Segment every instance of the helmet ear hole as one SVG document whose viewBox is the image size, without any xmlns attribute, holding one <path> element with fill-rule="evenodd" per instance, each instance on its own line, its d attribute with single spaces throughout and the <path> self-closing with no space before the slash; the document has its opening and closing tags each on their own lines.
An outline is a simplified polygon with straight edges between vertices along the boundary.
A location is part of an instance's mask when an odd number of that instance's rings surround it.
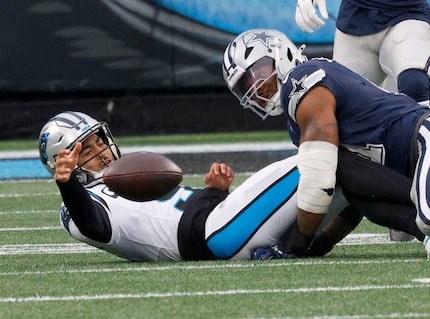
<svg viewBox="0 0 430 319">
<path fill-rule="evenodd" d="M 245 51 L 245 55 L 244 56 L 246 60 L 251 53 L 254 48 L 252 47 L 247 47 Z"/>
<path fill-rule="evenodd" d="M 290 62 L 294 61 L 293 60 L 293 55 L 290 48 L 288 48 L 287 52 L 287 56 Z"/>
</svg>

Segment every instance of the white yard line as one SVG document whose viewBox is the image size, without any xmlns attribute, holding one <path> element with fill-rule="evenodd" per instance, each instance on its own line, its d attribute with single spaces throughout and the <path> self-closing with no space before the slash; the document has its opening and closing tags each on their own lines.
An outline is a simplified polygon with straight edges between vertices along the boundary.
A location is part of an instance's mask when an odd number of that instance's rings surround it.
<svg viewBox="0 0 430 319">
<path fill-rule="evenodd" d="M 308 287 L 285 289 L 256 289 L 252 290 L 244 289 L 239 290 L 183 292 L 179 291 L 169 292 L 164 293 L 152 292 L 137 294 L 108 294 L 86 295 L 52 296 L 48 295 L 44 296 L 14 297 L 6 297 L 0 298 L 0 303 L 42 302 L 51 301 L 80 301 L 103 300 L 126 299 L 138 299 L 161 298 L 195 297 L 208 296 L 242 295 L 259 294 L 276 294 L 315 293 L 338 292 L 381 290 L 393 290 L 416 289 L 426 289 L 430 288 L 430 284 L 404 284 L 402 285 L 375 285 L 355 286 L 337 287 L 333 286 L 308 288 Z M 364 317 L 367 318 L 378 318 L 376 317 Z M 357 317 L 350 317 L 355 319 Z"/>
<path fill-rule="evenodd" d="M 98 273 L 143 272 L 182 270 L 200 270 L 205 271 L 213 269 L 243 269 L 259 267 L 267 268 L 282 267 L 297 267 L 323 265 L 321 266 L 331 265 L 335 266 L 340 265 L 371 265 L 392 263 L 403 264 L 420 263 L 427 261 L 422 258 L 400 258 L 398 259 L 382 259 L 360 260 L 341 261 L 337 260 L 317 259 L 313 259 L 297 260 L 293 261 L 289 260 L 280 260 L 275 263 L 258 262 L 254 263 L 243 263 L 237 262 L 231 263 L 209 264 L 198 264 L 190 265 L 186 263 L 171 263 L 167 262 L 161 266 L 151 266 L 151 263 L 134 263 L 135 266 L 121 268 L 117 267 L 113 268 L 62 269 L 47 271 L 32 271 L 10 272 L 0 272 L 0 276 L 21 276 L 25 275 L 30 276 L 41 276 L 54 274 L 77 273 Z M 418 278 L 412 280 L 413 282 L 424 283 L 430 283 L 430 278 Z"/>
<path fill-rule="evenodd" d="M 12 255 L 35 254 L 58 254 L 81 253 L 94 253 L 103 252 L 103 251 L 83 243 L 69 243 L 67 244 L 32 244 L 10 245 L 0 245 L 0 255 Z M 337 245 L 359 245 L 382 244 L 392 244 L 397 242 L 390 241 L 388 234 L 369 234 L 366 233 L 362 234 L 350 234 Z M 0 232 L 5 231 L 24 231 L 47 230 L 57 230 L 62 228 L 60 227 L 52 227 L 50 226 L 45 228 L 41 227 L 27 228 L 0 228 Z M 415 240 L 411 242 L 406 242 L 405 244 L 416 242 Z"/>
</svg>

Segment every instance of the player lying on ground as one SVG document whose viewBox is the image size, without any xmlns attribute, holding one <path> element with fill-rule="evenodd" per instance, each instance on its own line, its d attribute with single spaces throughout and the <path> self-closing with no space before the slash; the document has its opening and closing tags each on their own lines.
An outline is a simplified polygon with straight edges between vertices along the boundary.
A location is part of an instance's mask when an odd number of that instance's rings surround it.
<svg viewBox="0 0 430 319">
<path fill-rule="evenodd" d="M 61 222 L 66 231 L 74 238 L 129 260 L 142 261 L 233 259 L 249 259 L 254 248 L 274 245 L 283 241 L 287 236 L 289 227 L 294 223 L 296 216 L 296 192 L 299 179 L 295 156 L 269 165 L 253 175 L 229 195 L 228 190 L 235 176 L 229 166 L 221 163 L 214 163 L 205 178 L 206 189 L 197 189 L 187 186 L 180 186 L 162 199 L 146 202 L 135 202 L 120 197 L 109 190 L 100 178 L 104 169 L 111 163 L 121 156 L 118 148 L 106 124 L 97 121 L 85 114 L 76 112 L 64 112 L 50 119 L 42 129 L 40 135 L 39 148 L 42 162 L 55 178 L 64 202 L 61 211 Z M 422 236 L 415 228 L 399 223 L 398 227 L 418 237 Z M 316 256 L 322 252 L 315 251 Z"/>
<path fill-rule="evenodd" d="M 171 261 L 205 259 L 249 259 L 253 247 L 273 245 L 279 241 L 296 217 L 295 198 L 298 176 L 298 172 L 293 159 L 288 159 L 272 164 L 254 175 L 229 195 L 228 190 L 233 180 L 234 173 L 228 165 L 214 162 L 205 178 L 206 189 L 197 189 L 187 186 L 180 186 L 162 199 L 145 202 L 137 202 L 124 199 L 111 192 L 100 178 L 103 170 L 120 156 L 120 152 L 106 124 L 99 122 L 85 114 L 76 112 L 64 112 L 49 120 L 42 129 L 40 135 L 40 149 L 41 159 L 47 169 L 53 174 L 61 193 L 64 203 L 61 212 L 62 225 L 71 236 L 77 239 L 126 259 L 138 261 Z"/>
</svg>

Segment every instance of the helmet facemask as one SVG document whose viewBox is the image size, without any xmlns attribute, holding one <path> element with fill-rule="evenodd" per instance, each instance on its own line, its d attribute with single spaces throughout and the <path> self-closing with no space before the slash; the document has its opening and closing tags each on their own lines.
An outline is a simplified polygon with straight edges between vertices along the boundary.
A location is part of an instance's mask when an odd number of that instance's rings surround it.
<svg viewBox="0 0 430 319">
<path fill-rule="evenodd" d="M 249 108 L 261 118 L 264 120 L 266 118 L 270 115 L 275 116 L 282 113 L 282 108 L 280 104 L 280 85 L 275 67 L 275 62 L 272 58 L 264 57 L 247 69 L 232 89 L 233 94 L 237 97 L 244 108 Z"/>
<path fill-rule="evenodd" d="M 90 170 L 84 167 L 85 165 L 94 159 L 97 158 L 107 166 L 108 164 L 105 159 L 106 158 L 100 154 L 104 153 L 108 149 L 116 160 L 120 157 L 120 153 L 116 143 L 113 140 L 112 136 L 108 127 L 106 123 L 100 123 L 101 125 L 99 129 L 95 132 L 89 135 L 85 138 L 80 141 L 78 141 L 69 149 L 73 149 L 77 142 L 84 142 L 86 138 L 94 134 L 100 137 L 105 145 L 99 152 L 86 160 L 82 163 L 78 164 L 75 170 L 76 175 L 78 179 L 81 183 L 86 185 L 90 183 L 97 183 L 101 181 L 104 172 L 106 168 L 99 171 Z"/>
</svg>

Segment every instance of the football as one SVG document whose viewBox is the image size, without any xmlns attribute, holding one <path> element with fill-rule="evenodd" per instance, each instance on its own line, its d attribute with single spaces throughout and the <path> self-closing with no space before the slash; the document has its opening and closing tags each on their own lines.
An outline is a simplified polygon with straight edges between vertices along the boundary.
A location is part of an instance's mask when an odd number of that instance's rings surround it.
<svg viewBox="0 0 430 319">
<path fill-rule="evenodd" d="M 157 199 L 162 197 L 174 189 L 182 180 L 182 170 L 178 165 L 164 155 L 148 152 L 132 152 L 124 155 L 114 162 L 110 164 L 103 174 L 103 181 L 112 191 L 124 198 L 135 201 L 148 201 Z"/>
</svg>

